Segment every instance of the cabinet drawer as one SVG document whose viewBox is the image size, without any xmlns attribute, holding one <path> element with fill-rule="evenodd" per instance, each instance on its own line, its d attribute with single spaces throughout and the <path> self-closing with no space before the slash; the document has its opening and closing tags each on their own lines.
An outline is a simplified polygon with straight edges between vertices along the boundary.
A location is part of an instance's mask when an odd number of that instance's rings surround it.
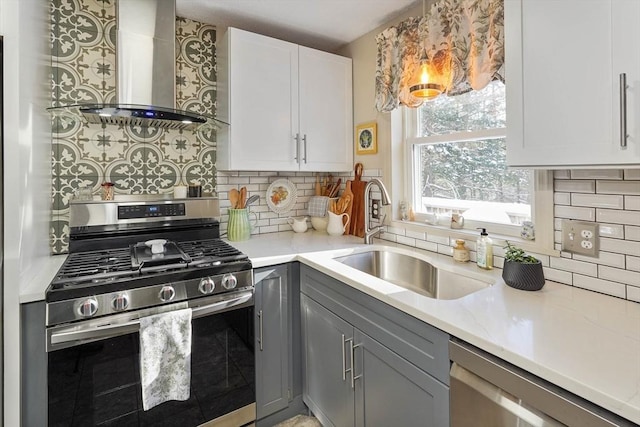
<svg viewBox="0 0 640 427">
<path fill-rule="evenodd" d="M 302 264 L 301 269 L 301 292 L 306 295 L 402 357 L 447 385 L 449 384 L 449 373 L 448 334 L 337 280 Z"/>
</svg>

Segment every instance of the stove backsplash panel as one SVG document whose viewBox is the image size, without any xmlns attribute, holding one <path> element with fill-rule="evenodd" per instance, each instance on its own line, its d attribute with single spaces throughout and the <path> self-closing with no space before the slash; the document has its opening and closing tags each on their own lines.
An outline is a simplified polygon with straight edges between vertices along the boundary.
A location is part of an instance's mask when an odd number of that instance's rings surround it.
<svg viewBox="0 0 640 427">
<path fill-rule="evenodd" d="M 180 183 L 201 182 L 204 193 L 214 194 L 216 187 L 216 136 L 214 131 L 204 132 L 172 130 L 146 127 L 87 124 L 72 118 L 59 116 L 52 118 L 52 213 L 50 232 L 51 253 L 64 253 L 68 251 L 69 213 L 69 202 L 81 187 L 89 188 L 97 198 L 103 182 L 113 182 L 116 194 L 156 194 L 171 193 L 174 186 Z M 53 0 L 51 4 L 50 26 L 51 36 L 51 87 L 52 107 L 73 103 L 115 102 L 116 92 L 115 70 L 116 50 L 116 3 L 111 0 Z M 176 18 L 176 108 L 215 115 L 216 84 L 215 59 L 216 27 L 187 19 Z"/>
</svg>

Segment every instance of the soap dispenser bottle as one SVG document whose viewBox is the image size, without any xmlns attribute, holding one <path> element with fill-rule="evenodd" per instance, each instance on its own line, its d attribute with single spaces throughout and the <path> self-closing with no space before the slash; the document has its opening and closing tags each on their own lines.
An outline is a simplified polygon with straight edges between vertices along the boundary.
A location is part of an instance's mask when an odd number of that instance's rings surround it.
<svg viewBox="0 0 640 427">
<path fill-rule="evenodd" d="M 477 241 L 476 248 L 477 253 L 476 258 L 477 266 L 484 269 L 491 270 L 493 267 L 493 253 L 492 240 L 489 238 L 485 228 L 482 228 L 481 230 L 480 236 Z"/>
</svg>

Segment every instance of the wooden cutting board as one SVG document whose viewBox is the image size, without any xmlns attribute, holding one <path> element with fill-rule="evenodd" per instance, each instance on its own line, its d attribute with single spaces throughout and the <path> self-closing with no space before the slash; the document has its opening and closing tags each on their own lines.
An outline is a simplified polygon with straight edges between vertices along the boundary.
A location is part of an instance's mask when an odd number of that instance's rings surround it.
<svg viewBox="0 0 640 427">
<path fill-rule="evenodd" d="M 349 234 L 364 238 L 364 190 L 368 182 L 361 180 L 363 169 L 362 163 L 356 163 L 354 170 L 355 172 L 355 176 L 353 181 L 351 181 L 351 190 L 353 193 L 353 199 L 351 219 L 349 227 Z"/>
</svg>

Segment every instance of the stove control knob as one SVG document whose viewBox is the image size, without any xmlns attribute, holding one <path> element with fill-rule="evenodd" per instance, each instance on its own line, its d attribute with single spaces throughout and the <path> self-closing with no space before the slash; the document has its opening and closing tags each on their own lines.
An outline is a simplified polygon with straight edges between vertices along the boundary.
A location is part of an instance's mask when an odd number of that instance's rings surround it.
<svg viewBox="0 0 640 427">
<path fill-rule="evenodd" d="M 213 279 L 208 277 L 207 278 L 203 278 L 200 282 L 198 288 L 201 293 L 206 295 L 209 294 L 213 293 L 215 289 L 215 283 Z"/>
<path fill-rule="evenodd" d="M 80 316 L 85 317 L 90 317 L 96 314 L 99 306 L 98 301 L 94 298 L 89 298 L 82 302 L 78 307 L 78 312 Z"/>
<path fill-rule="evenodd" d="M 159 293 L 159 297 L 162 302 L 167 302 L 172 300 L 175 296 L 175 290 L 172 286 L 168 285 L 162 287 Z"/>
<path fill-rule="evenodd" d="M 226 290 L 230 290 L 235 288 L 237 284 L 237 278 L 232 274 L 227 274 L 223 276 L 222 281 L 222 285 Z"/>
<path fill-rule="evenodd" d="M 127 309 L 129 305 L 129 298 L 127 294 L 125 293 L 118 293 L 112 300 L 111 305 L 112 303 L 112 308 L 116 311 L 122 311 Z"/>
</svg>

